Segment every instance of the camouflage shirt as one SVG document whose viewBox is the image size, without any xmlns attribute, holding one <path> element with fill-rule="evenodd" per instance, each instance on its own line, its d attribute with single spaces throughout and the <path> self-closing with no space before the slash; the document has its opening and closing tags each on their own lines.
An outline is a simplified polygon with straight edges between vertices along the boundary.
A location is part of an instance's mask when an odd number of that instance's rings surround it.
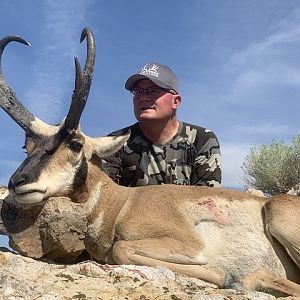
<svg viewBox="0 0 300 300">
<path fill-rule="evenodd" d="M 132 131 L 129 139 L 121 149 L 113 155 L 103 160 L 103 168 L 108 175 L 117 183 L 124 186 L 137 186 L 170 183 L 180 185 L 203 185 L 220 187 L 221 179 L 221 162 L 220 147 L 216 136 L 211 130 L 181 122 L 177 133 L 168 143 L 162 144 L 154 143 L 145 137 L 137 123 L 129 127 L 120 130 L 110 135 L 116 135 L 121 134 L 129 129 Z"/>
</svg>

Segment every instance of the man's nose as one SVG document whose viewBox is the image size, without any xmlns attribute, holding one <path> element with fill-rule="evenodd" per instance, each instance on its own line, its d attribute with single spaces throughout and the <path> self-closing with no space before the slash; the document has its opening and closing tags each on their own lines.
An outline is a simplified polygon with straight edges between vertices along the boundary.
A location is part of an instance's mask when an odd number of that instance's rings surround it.
<svg viewBox="0 0 300 300">
<path fill-rule="evenodd" d="M 139 100 L 142 101 L 150 101 L 151 100 L 147 92 L 148 91 L 142 91 L 144 92 L 140 95 Z"/>
</svg>

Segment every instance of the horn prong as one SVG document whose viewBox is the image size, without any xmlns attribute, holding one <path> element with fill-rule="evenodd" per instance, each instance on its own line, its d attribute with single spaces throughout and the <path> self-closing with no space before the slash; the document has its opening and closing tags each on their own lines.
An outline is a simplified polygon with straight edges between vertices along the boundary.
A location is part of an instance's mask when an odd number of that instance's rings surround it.
<svg viewBox="0 0 300 300">
<path fill-rule="evenodd" d="M 75 85 L 75 89 L 73 93 L 72 99 L 69 111 L 65 120 L 64 129 L 69 132 L 70 131 L 77 128 L 80 120 L 81 115 L 84 109 L 88 96 L 92 80 L 93 72 L 95 61 L 95 42 L 94 37 L 92 31 L 88 28 L 84 28 L 81 34 L 80 41 L 81 43 L 85 38 L 87 41 L 87 56 L 85 64 L 83 71 L 81 69 L 79 62 L 77 58 L 75 58 L 75 66 L 76 70 Z"/>
</svg>

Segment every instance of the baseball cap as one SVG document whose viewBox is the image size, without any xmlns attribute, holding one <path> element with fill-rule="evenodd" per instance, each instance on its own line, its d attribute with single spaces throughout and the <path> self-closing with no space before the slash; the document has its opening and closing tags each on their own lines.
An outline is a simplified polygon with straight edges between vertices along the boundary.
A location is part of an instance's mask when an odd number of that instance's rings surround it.
<svg viewBox="0 0 300 300">
<path fill-rule="evenodd" d="M 150 62 L 142 67 L 137 73 L 133 75 L 128 78 L 125 84 L 125 88 L 130 91 L 134 86 L 138 80 L 144 79 L 148 79 L 150 80 L 158 86 L 162 88 L 174 90 L 178 95 L 179 91 L 177 78 L 170 68 L 162 64 L 154 62 Z"/>
</svg>

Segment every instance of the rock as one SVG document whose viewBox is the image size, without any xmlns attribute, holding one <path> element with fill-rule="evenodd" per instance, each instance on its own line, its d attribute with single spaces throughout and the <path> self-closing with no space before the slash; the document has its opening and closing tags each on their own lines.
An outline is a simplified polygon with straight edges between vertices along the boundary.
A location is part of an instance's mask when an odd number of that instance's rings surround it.
<svg viewBox="0 0 300 300">
<path fill-rule="evenodd" d="M 26 207 L 17 203 L 8 197 L 1 201 L 1 212 L 0 233 L 4 234 L 9 236 L 9 243 L 10 247 L 22 255 L 34 258 L 43 258 L 53 260 L 64 263 L 71 263 L 77 261 L 79 257 L 83 254 L 85 248 L 83 242 L 86 230 L 87 224 L 85 216 L 84 206 L 71 202 L 69 198 L 60 197 L 50 198 L 42 205 L 30 206 Z"/>
<path fill-rule="evenodd" d="M 287 192 L 287 194 L 292 195 L 300 196 L 300 183 L 297 184 Z"/>
<path fill-rule="evenodd" d="M 213 299 L 217 300 L 222 299 L 240 300 L 245 299 L 253 299 L 260 300 L 275 299 L 275 297 L 259 292 L 239 291 L 224 289 L 219 289 L 215 286 L 200 280 L 181 275 L 176 274 L 166 268 L 125 265 L 120 266 L 102 265 L 89 261 L 70 265 L 56 264 L 47 262 L 39 261 L 9 252 L 0 251 L 0 299 L 10 300 L 21 299 L 59 300 L 74 299 L 88 300 L 101 299 L 105 300 L 134 299 L 140 300 L 161 299 L 180 300 L 189 299 L 196 300 Z"/>
<path fill-rule="evenodd" d="M 9 193 L 7 188 L 4 186 L 0 185 L 0 199 L 4 199 L 7 195 L 8 196 Z"/>
<path fill-rule="evenodd" d="M 259 190 L 252 188 L 248 188 L 244 191 L 247 193 L 249 193 L 256 196 L 262 197 L 266 197 L 266 195 L 260 190 Z"/>
</svg>

